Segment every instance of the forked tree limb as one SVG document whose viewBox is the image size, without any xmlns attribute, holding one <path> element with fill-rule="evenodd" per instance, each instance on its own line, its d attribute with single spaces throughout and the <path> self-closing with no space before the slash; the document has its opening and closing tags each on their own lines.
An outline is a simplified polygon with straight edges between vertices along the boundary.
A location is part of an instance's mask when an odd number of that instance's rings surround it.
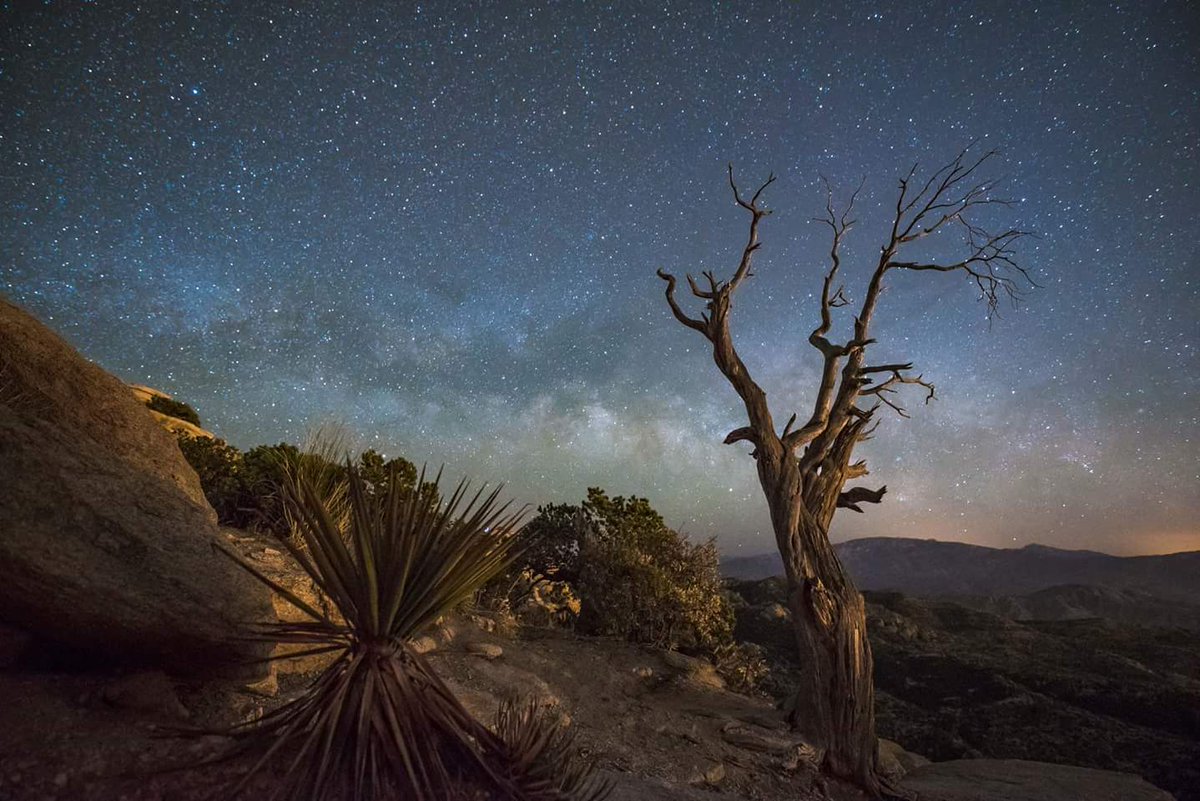
<svg viewBox="0 0 1200 801">
<path fill-rule="evenodd" d="M 711 339 L 708 333 L 706 324 L 700 320 L 688 316 L 677 303 L 675 296 L 676 278 L 660 268 L 656 274 L 667 283 L 665 293 L 666 299 L 673 314 L 677 320 L 686 326 L 700 332 Z"/>
</svg>

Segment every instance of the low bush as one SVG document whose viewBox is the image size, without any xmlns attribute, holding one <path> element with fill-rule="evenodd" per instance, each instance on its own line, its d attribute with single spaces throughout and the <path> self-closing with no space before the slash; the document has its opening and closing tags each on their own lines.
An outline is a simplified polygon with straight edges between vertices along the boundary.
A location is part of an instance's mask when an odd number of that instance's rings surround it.
<svg viewBox="0 0 1200 801">
<path fill-rule="evenodd" d="M 719 572 L 718 554 L 713 541 L 695 544 L 668 527 L 660 514 L 643 498 L 610 497 L 602 489 L 592 488 L 582 505 L 544 505 L 520 533 L 522 553 L 514 568 L 492 582 L 481 596 L 482 604 L 512 612 L 526 622 L 544 623 L 547 619 L 572 625 L 582 633 L 615 636 L 668 649 L 679 649 L 708 656 L 733 688 L 748 692 L 765 676 L 766 664 L 759 650 L 733 640 L 733 611 Z"/>
<path fill-rule="evenodd" d="M 244 452 L 220 439 L 213 439 L 180 433 L 178 438 L 181 451 L 198 476 L 207 500 L 216 512 L 220 523 L 232 527 L 269 533 L 279 537 L 289 537 L 292 526 L 283 501 L 282 490 L 290 470 L 305 462 L 320 461 L 319 465 L 306 464 L 306 474 L 325 473 L 330 481 L 338 483 L 346 479 L 346 467 L 318 454 L 304 453 L 296 446 L 286 443 L 257 446 Z M 362 453 L 354 463 L 369 495 L 384 492 L 390 471 L 395 471 L 399 492 L 403 495 L 413 492 L 418 481 L 417 470 L 411 462 L 401 457 L 387 459 L 372 449 Z M 421 489 L 435 506 L 440 501 L 434 484 L 427 482 Z"/>
<path fill-rule="evenodd" d="M 186 403 L 161 395 L 153 395 L 146 402 L 147 407 L 162 414 L 191 423 L 197 427 L 201 426 L 200 418 L 196 410 Z"/>
</svg>

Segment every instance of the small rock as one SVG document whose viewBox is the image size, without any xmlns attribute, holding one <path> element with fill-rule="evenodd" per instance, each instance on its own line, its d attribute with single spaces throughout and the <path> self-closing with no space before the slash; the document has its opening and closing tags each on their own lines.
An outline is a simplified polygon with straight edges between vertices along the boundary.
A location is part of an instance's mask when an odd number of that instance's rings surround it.
<svg viewBox="0 0 1200 801">
<path fill-rule="evenodd" d="M 501 646 L 492 643 L 476 642 L 471 642 L 466 645 L 466 651 L 471 654 L 490 660 L 495 660 L 503 655 L 503 650 Z"/>
<path fill-rule="evenodd" d="M 697 726 L 694 722 L 690 728 L 686 729 L 675 726 L 664 724 L 655 729 L 656 733 L 661 735 L 682 738 L 694 744 L 699 744 L 703 741 L 699 735 Z"/>
<path fill-rule="evenodd" d="M 759 613 L 764 619 L 773 621 L 777 620 L 781 620 L 785 621 L 791 618 L 791 611 L 779 603 L 772 603 L 760 608 Z"/>
<path fill-rule="evenodd" d="M 254 682 L 243 685 L 243 691 L 255 695 L 266 697 L 275 697 L 278 693 L 279 688 L 278 679 L 276 672 L 272 670 L 267 677 L 257 682 Z"/>
<path fill-rule="evenodd" d="M 414 639 L 409 642 L 409 646 L 411 650 L 418 654 L 425 654 L 435 651 L 438 647 L 438 643 L 433 637 L 426 635 Z"/>
<path fill-rule="evenodd" d="M 454 640 L 457 635 L 457 629 L 452 622 L 442 619 L 439 623 L 436 634 L 437 638 L 443 646 L 448 645 Z"/>
<path fill-rule="evenodd" d="M 722 762 L 718 761 L 697 770 L 687 782 L 694 785 L 703 784 L 715 786 L 725 778 L 726 774 L 725 766 Z"/>
<path fill-rule="evenodd" d="M 929 760 L 920 755 L 907 752 L 900 744 L 881 737 L 878 741 L 877 759 L 880 772 L 886 777 L 894 780 L 898 780 L 911 771 L 926 764 L 930 764 Z"/>
</svg>

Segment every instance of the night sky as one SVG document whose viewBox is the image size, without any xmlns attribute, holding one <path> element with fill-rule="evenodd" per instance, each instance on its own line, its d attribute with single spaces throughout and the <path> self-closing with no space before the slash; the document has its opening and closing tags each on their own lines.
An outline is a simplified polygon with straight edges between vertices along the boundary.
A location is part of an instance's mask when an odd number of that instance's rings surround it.
<svg viewBox="0 0 1200 801">
<path fill-rule="evenodd" d="M 897 535 L 1144 553 L 1200 548 L 1200 455 L 1197 445 L 1200 325 L 1200 12 L 1193 3 L 1103 3 L 383 3 L 204 3 L 0 3 L 0 288 L 120 378 L 157 387 L 197 407 L 207 427 L 238 446 L 302 438 L 313 424 L 342 422 L 363 445 L 506 485 L 522 502 L 579 501 L 589 485 L 648 497 L 673 525 L 739 554 L 774 548 L 747 445 L 721 446 L 723 435 L 746 422 L 737 397 L 715 370 L 703 339 L 671 319 L 654 270 L 733 273 L 747 226 L 724 181 L 728 161 L 748 185 L 776 172 L 756 273 L 736 296 L 734 338 L 780 421 L 811 408 L 819 354 L 809 345 L 828 248 L 820 174 L 844 197 L 866 176 L 842 268 L 850 299 L 860 302 L 899 178 L 915 160 L 936 167 L 972 140 L 1004 151 L 991 171 L 1020 205 L 994 213 L 995 222 L 1037 232 L 1020 251 L 1041 288 L 992 323 L 962 277 L 897 272 L 878 312 L 871 362 L 911 360 L 940 390 L 936 403 L 908 395 L 911 421 L 890 416 L 860 452 L 890 495 L 864 515 L 838 514 L 832 536 Z"/>
</svg>

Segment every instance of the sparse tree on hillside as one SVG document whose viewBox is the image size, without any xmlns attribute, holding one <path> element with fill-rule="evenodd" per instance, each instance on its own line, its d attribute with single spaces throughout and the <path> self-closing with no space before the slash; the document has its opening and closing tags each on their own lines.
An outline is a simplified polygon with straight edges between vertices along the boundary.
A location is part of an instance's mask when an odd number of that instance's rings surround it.
<svg viewBox="0 0 1200 801">
<path fill-rule="evenodd" d="M 880 409 L 907 415 L 894 394 L 905 384 L 922 389 L 926 403 L 934 397 L 934 388 L 906 362 L 868 363 L 874 314 L 887 279 L 901 271 L 954 273 L 974 283 L 991 314 L 1004 297 L 1016 300 L 1020 289 L 1031 280 L 1015 259 L 1014 244 L 1026 234 L 1014 229 L 991 230 L 980 225 L 978 212 L 1008 203 L 993 195 L 995 184 L 978 176 L 993 152 L 972 158 L 969 148 L 921 181 L 915 165 L 900 181 L 893 215 L 853 322 L 853 333 L 844 340 L 830 339 L 837 309 L 852 305 L 839 281 L 842 242 L 854 222 L 850 217 L 857 192 L 839 214 L 830 191 L 822 221 L 831 231 L 830 261 L 822 283 L 818 323 L 807 339 L 824 361 L 810 416 L 797 427 L 795 413 L 779 431 L 762 390 L 736 351 L 728 322 L 734 294 L 752 274 L 752 261 L 760 247 L 759 226 L 770 211 L 761 206 L 764 191 L 775 180 L 773 175 L 749 197 L 738 190 L 731 165 L 728 178 L 735 202 L 749 215 L 749 236 L 733 276 L 725 282 L 704 271 L 704 284 L 687 275 L 690 292 L 706 304 L 699 318 L 688 315 L 675 298 L 676 278 L 660 269 L 657 274 L 666 282 L 666 300 L 675 319 L 709 340 L 716 365 L 743 401 L 749 424 L 728 433 L 725 444 L 749 441 L 783 561 L 802 668 L 790 714 L 792 725 L 824 751 L 824 769 L 878 795 L 872 666 L 863 599 L 840 563 L 829 540 L 830 524 L 838 507 L 860 512 L 862 503 L 880 503 L 887 488 L 844 487 L 868 473 L 865 461 L 851 461 L 854 448 L 874 431 Z M 956 228 L 963 234 L 962 257 L 951 261 L 928 261 L 909 255 L 913 242 Z"/>
</svg>

